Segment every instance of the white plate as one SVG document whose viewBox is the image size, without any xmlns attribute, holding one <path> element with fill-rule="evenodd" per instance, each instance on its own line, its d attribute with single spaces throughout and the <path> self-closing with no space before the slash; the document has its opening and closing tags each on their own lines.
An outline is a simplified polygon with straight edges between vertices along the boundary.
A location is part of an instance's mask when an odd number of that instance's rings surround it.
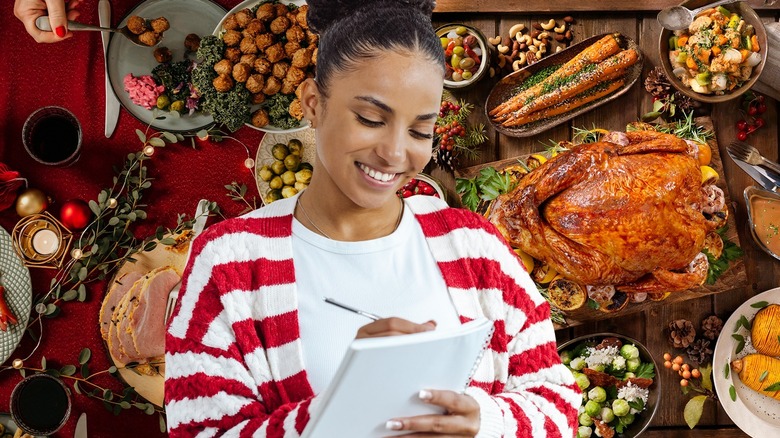
<svg viewBox="0 0 780 438">
<path fill-rule="evenodd" d="M 219 37 L 224 32 L 223 25 L 225 20 L 231 15 L 236 13 L 241 10 L 248 8 L 252 8 L 257 5 L 269 2 L 271 0 L 245 0 L 234 7 L 220 20 L 214 29 L 212 34 Z M 260 128 L 256 127 L 250 123 L 246 123 L 245 125 L 254 129 L 269 133 L 289 133 L 298 132 L 309 128 L 310 124 L 307 120 L 303 119 L 298 127 L 286 130 L 277 127 L 270 124 Z M 284 0 L 280 3 L 287 4 L 292 4 L 299 7 L 306 4 L 306 0 Z M 253 112 L 260 108 L 260 105 L 253 105 L 251 111 Z"/>
<path fill-rule="evenodd" d="M 123 78 L 129 73 L 138 76 L 151 74 L 152 69 L 158 65 L 153 55 L 154 48 L 137 46 L 123 36 L 113 34 L 108 49 L 108 75 L 115 93 L 123 107 L 135 117 L 145 124 L 150 124 L 155 129 L 173 132 L 185 132 L 196 131 L 213 124 L 213 116 L 199 112 L 178 118 L 167 116 L 161 120 L 155 120 L 152 111 L 133 103 L 124 89 Z M 116 27 L 124 26 L 129 18 L 134 15 L 149 19 L 161 17 L 167 18 L 171 28 L 164 32 L 163 39 L 157 47 L 169 47 L 175 62 L 184 60 L 184 39 L 191 32 L 201 36 L 209 34 L 225 13 L 225 9 L 209 0 L 146 0 L 130 11 Z M 160 115 L 167 114 L 161 110 Z"/>
<path fill-rule="evenodd" d="M 757 295 L 749 299 L 735 311 L 724 325 L 715 347 L 713 359 L 713 380 L 721 405 L 732 421 L 746 433 L 754 437 L 762 438 L 780 435 L 780 401 L 759 393 L 745 386 L 735 374 L 730 369 L 728 377 L 725 376 L 725 368 L 733 360 L 743 357 L 752 351 L 748 345 L 738 356 L 735 351 L 738 343 L 731 335 L 735 333 L 734 329 L 740 316 L 745 316 L 751 323 L 755 315 L 760 309 L 751 307 L 752 304 L 762 301 L 770 303 L 780 303 L 780 288 L 775 288 Z M 741 326 L 737 333 L 748 339 L 750 332 Z M 736 401 L 732 401 L 729 388 L 733 385 L 736 391 L 737 397 Z"/>
<path fill-rule="evenodd" d="M 18 322 L 17 324 L 9 325 L 7 331 L 0 331 L 0 363 L 6 362 L 18 345 L 25 331 L 29 318 L 32 305 L 32 289 L 30 276 L 28 268 L 24 265 L 14 250 L 11 237 L 7 231 L 0 227 L 0 283 L 6 288 L 5 299 L 9 308 L 15 316 Z"/>
<path fill-rule="evenodd" d="M 307 162 L 313 166 L 316 156 L 315 133 L 315 129 L 307 129 L 299 132 L 269 133 L 264 135 L 258 148 L 255 163 L 255 178 L 259 194 L 264 205 L 265 205 L 265 197 L 269 190 L 269 183 L 261 179 L 258 174 L 263 165 L 271 165 L 275 160 L 272 154 L 271 150 L 275 144 L 280 143 L 286 144 L 292 139 L 297 139 L 301 141 L 303 145 L 303 149 L 302 162 Z"/>
</svg>

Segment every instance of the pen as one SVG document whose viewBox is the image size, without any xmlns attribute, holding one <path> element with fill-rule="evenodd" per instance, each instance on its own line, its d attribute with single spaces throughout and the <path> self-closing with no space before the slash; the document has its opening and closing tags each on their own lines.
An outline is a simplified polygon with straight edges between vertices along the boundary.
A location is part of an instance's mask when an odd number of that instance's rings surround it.
<svg viewBox="0 0 780 438">
<path fill-rule="evenodd" d="M 375 321 L 383 318 L 379 316 L 368 312 L 366 312 L 358 309 L 342 303 L 332 299 L 333 298 L 324 297 L 323 299 L 325 302 L 336 306 L 363 316 Z"/>
</svg>

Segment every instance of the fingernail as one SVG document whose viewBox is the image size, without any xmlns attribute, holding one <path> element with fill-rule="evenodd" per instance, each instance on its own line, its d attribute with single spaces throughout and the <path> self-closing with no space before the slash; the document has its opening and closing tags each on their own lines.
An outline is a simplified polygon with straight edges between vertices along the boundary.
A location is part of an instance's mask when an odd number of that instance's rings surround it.
<svg viewBox="0 0 780 438">
<path fill-rule="evenodd" d="M 386 422 L 385 427 L 386 429 L 391 430 L 398 430 L 402 429 L 403 425 L 400 421 L 394 420 L 390 420 Z"/>
<path fill-rule="evenodd" d="M 418 394 L 418 397 L 422 400 L 426 401 L 432 399 L 432 397 L 433 397 L 431 392 L 427 390 L 420 390 Z"/>
<path fill-rule="evenodd" d="M 62 38 L 66 35 L 66 31 L 64 26 L 59 26 L 55 28 L 55 33 L 58 37 Z"/>
</svg>

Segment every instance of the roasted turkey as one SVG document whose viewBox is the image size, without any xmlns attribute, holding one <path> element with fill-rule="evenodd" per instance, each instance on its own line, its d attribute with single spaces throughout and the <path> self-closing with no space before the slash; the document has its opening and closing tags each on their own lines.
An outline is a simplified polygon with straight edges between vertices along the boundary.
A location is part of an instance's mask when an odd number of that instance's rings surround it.
<svg viewBox="0 0 780 438">
<path fill-rule="evenodd" d="M 706 278 L 708 267 L 707 257 L 702 253 L 706 234 L 715 227 L 726 211 L 722 192 L 713 185 L 703 185 L 700 167 L 686 142 L 673 135 L 649 131 L 610 134 L 605 141 L 580 145 L 548 161 L 522 179 L 514 190 L 498 198 L 492 206 L 488 216 L 512 245 L 545 262 L 567 278 L 592 286 L 612 285 L 628 293 L 678 291 L 701 285 Z"/>
</svg>

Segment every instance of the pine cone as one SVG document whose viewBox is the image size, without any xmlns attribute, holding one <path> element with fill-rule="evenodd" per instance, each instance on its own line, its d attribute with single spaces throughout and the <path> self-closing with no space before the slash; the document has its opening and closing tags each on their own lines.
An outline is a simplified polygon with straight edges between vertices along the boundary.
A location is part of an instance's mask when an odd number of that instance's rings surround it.
<svg viewBox="0 0 780 438">
<path fill-rule="evenodd" d="M 710 340 L 715 340 L 719 335 L 723 327 L 723 322 L 717 315 L 712 315 L 702 320 L 701 327 L 704 337 Z"/>
<path fill-rule="evenodd" d="M 700 366 L 705 363 L 709 361 L 712 357 L 713 350 L 709 348 L 710 341 L 703 339 L 698 339 L 689 346 L 686 351 L 689 359 L 693 362 Z"/>
<path fill-rule="evenodd" d="M 674 96 L 674 101 L 676 106 L 680 113 L 684 112 L 688 113 L 694 111 L 701 106 L 700 103 L 681 93 L 675 91 Z"/>
<path fill-rule="evenodd" d="M 445 170 L 449 172 L 454 172 L 455 166 L 457 163 L 457 161 L 453 154 L 452 150 L 440 148 L 437 148 L 435 153 L 433 157 L 438 166 Z"/>
<path fill-rule="evenodd" d="M 668 95 L 671 90 L 671 84 L 661 68 L 660 67 L 656 67 L 649 72 L 644 82 L 646 90 L 653 96 L 659 97 Z"/>
<path fill-rule="evenodd" d="M 669 322 L 668 331 L 669 329 L 668 338 L 669 343 L 675 348 L 687 348 L 694 340 L 696 336 L 695 328 L 689 320 L 682 319 Z"/>
</svg>

